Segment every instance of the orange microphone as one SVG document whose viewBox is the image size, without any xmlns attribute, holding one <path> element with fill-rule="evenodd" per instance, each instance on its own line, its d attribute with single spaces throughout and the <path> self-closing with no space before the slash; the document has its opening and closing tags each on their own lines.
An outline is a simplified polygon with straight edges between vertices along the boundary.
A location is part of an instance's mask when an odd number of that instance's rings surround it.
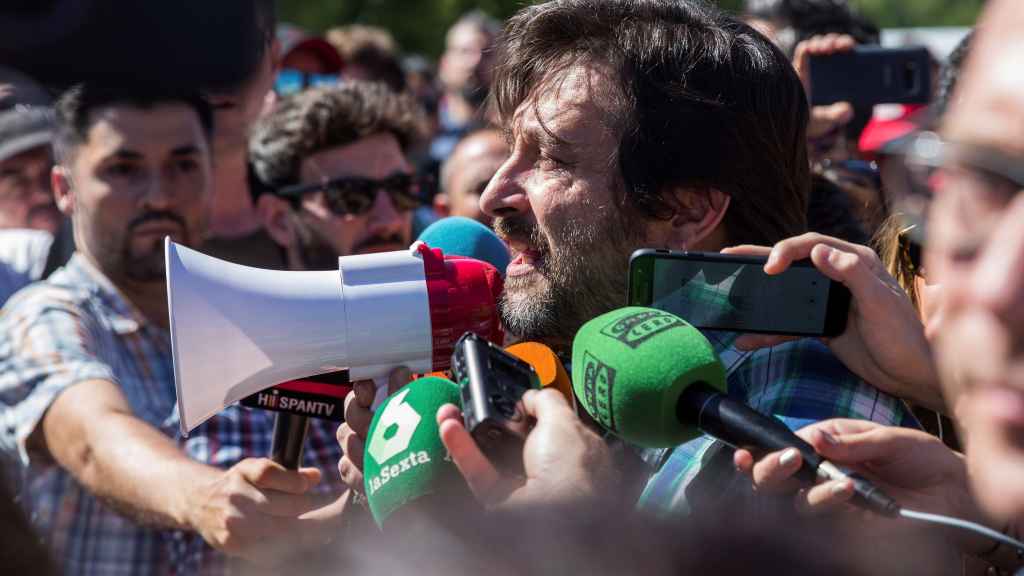
<svg viewBox="0 0 1024 576">
<path fill-rule="evenodd" d="M 507 352 L 529 364 L 533 367 L 537 374 L 542 388 L 552 387 L 561 392 L 575 407 L 575 400 L 571 380 L 561 361 L 549 346 L 535 342 L 521 342 L 505 348 Z"/>
</svg>

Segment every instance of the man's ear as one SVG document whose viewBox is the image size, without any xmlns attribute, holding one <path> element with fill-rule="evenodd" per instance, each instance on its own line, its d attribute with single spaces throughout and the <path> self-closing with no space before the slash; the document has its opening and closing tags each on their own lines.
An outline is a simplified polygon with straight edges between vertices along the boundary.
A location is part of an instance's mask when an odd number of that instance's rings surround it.
<svg viewBox="0 0 1024 576">
<path fill-rule="evenodd" d="M 671 222 L 671 245 L 684 247 L 689 250 L 718 251 L 725 240 L 725 236 L 722 223 L 731 201 L 730 196 L 716 189 L 708 188 L 706 189 L 683 189 L 675 192 L 678 210 Z"/>
<path fill-rule="evenodd" d="M 451 215 L 451 209 L 449 202 L 448 195 L 443 192 L 439 192 L 434 196 L 433 203 L 433 211 L 440 217 L 447 217 Z"/>
<path fill-rule="evenodd" d="M 257 202 L 257 210 L 264 229 L 274 242 L 285 248 L 289 248 L 294 242 L 294 234 L 289 216 L 292 208 L 288 202 L 271 194 L 261 194 Z"/>
<path fill-rule="evenodd" d="M 54 196 L 56 204 L 62 213 L 69 217 L 73 215 L 75 202 L 74 194 L 75 194 L 67 168 L 58 164 L 53 167 L 51 171 L 51 186 Z"/>
</svg>

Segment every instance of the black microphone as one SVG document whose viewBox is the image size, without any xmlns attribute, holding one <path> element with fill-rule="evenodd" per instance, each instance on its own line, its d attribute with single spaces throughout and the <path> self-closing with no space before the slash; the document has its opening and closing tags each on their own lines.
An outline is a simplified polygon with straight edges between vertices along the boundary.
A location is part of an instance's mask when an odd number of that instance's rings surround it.
<svg viewBox="0 0 1024 576">
<path fill-rule="evenodd" d="M 866 479 L 855 473 L 846 473 L 818 454 L 812 446 L 794 433 L 778 419 L 766 416 L 727 396 L 703 382 L 696 382 L 685 389 L 679 397 L 676 408 L 676 415 L 681 423 L 691 423 L 704 432 L 735 447 L 753 447 L 765 453 L 794 448 L 800 452 L 803 462 L 797 473 L 798 478 L 813 483 L 817 477 L 824 480 L 851 479 L 855 492 L 855 502 L 873 511 L 889 517 L 897 517 L 900 507 L 896 502 Z"/>
</svg>

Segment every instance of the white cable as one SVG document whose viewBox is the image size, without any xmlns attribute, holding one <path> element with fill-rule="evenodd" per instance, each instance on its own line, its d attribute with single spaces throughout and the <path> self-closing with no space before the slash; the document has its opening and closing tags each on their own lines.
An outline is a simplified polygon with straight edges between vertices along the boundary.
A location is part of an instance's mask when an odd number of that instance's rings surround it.
<svg viewBox="0 0 1024 576">
<path fill-rule="evenodd" d="M 977 533 L 985 536 L 1001 543 L 1006 544 L 1018 550 L 1018 553 L 1024 553 L 1024 543 L 985 526 L 972 522 L 942 515 L 921 512 L 900 508 L 900 515 L 906 518 L 949 526 Z"/>
</svg>

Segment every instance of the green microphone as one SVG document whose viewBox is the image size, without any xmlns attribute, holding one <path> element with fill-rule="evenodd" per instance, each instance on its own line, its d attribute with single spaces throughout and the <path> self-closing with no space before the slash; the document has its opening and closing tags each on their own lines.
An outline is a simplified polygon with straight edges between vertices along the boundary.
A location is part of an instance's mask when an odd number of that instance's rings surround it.
<svg viewBox="0 0 1024 576">
<path fill-rule="evenodd" d="M 724 368 L 707 339 L 693 327 L 673 314 L 650 308 L 628 307 L 609 312 L 590 321 L 581 328 L 574 339 L 572 360 L 573 386 L 576 397 L 592 417 L 606 429 L 636 444 L 646 447 L 673 447 L 696 437 L 701 433 L 695 426 L 677 419 L 677 404 L 684 391 L 695 383 L 701 382 L 723 393 L 726 389 Z"/>
<path fill-rule="evenodd" d="M 465 487 L 465 482 L 449 458 L 440 438 L 436 415 L 443 404 L 454 404 L 461 407 L 460 390 L 452 381 L 437 377 L 427 377 L 412 381 L 386 400 L 376 411 L 368 432 L 364 460 L 364 484 L 368 505 L 377 524 L 381 527 L 390 515 L 404 506 L 427 495 L 450 491 L 455 487 Z"/>
<path fill-rule="evenodd" d="M 893 516 L 899 512 L 899 505 L 861 476 L 843 471 L 817 454 L 812 446 L 796 435 L 779 419 L 762 414 L 743 403 L 728 396 L 724 368 L 711 345 L 699 331 L 677 316 L 656 309 L 629 307 L 607 313 L 586 323 L 578 332 L 573 343 L 573 385 L 577 398 L 589 414 L 602 426 L 632 443 L 651 448 L 666 448 L 682 444 L 703 432 L 733 446 L 749 448 L 762 453 L 796 447 L 804 460 L 796 476 L 810 483 L 816 479 L 849 479 L 854 483 L 855 503 L 886 516 Z"/>
</svg>

